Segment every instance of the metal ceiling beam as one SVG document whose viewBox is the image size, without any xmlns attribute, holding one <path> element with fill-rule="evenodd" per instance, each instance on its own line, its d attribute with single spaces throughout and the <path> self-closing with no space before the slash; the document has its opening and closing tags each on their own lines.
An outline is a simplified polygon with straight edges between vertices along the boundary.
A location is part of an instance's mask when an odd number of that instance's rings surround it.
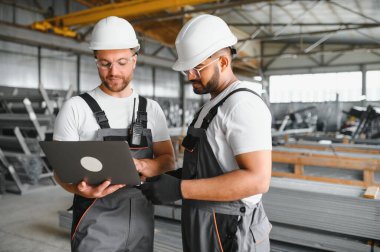
<svg viewBox="0 0 380 252">
<path fill-rule="evenodd" d="M 316 16 L 312 10 L 309 11 L 310 16 L 312 16 L 317 22 L 321 22 L 322 21 L 318 18 L 317 14 Z M 307 7 L 305 6 L 303 2 L 299 2 L 299 3 L 302 7 L 304 11 L 307 11 Z"/>
<path fill-rule="evenodd" d="M 279 36 L 281 34 L 295 22 L 301 19 L 309 12 L 316 7 L 321 3 L 320 1 L 316 1 L 312 3 L 311 3 L 304 12 L 299 15 L 292 20 L 285 26 L 281 29 L 275 32 L 275 37 Z"/>
<path fill-rule="evenodd" d="M 332 2 L 327 0 L 327 6 L 330 10 L 333 15 L 335 16 L 338 21 L 336 22 L 343 22 L 341 18 L 335 9 L 335 7 L 330 3 Z"/>
<path fill-rule="evenodd" d="M 371 17 L 367 16 L 362 13 L 358 12 L 347 7 L 337 3 L 333 1 L 330 1 L 328 2 L 343 9 L 350 12 L 355 14 L 364 18 L 372 21 L 378 24 L 380 24 L 380 21 Z"/>
<path fill-rule="evenodd" d="M 377 50 L 380 50 L 380 46 L 364 47 L 360 47 L 356 46 L 354 47 L 347 48 L 341 49 L 327 50 L 311 52 L 307 53 L 302 52 L 296 53 L 282 53 L 270 54 L 255 56 L 246 56 L 238 58 L 237 60 L 242 60 L 242 61 L 246 60 L 262 58 L 271 58 L 275 57 L 286 58 L 292 58 L 300 56 L 305 56 L 323 54 L 332 54 L 341 53 L 362 52 L 366 52 L 371 53 L 375 52 L 375 54 Z"/>
<path fill-rule="evenodd" d="M 374 25 L 376 26 L 370 25 L 371 26 L 363 25 L 359 25 L 361 26 L 349 27 L 341 28 L 337 29 L 323 30 L 310 32 L 296 33 L 286 34 L 276 37 L 271 36 L 263 37 L 257 37 L 256 39 L 267 41 L 267 40 L 271 41 L 272 40 L 278 40 L 285 39 L 302 37 L 307 36 L 312 36 L 316 35 L 334 33 L 344 31 L 352 30 L 365 29 L 376 28 L 380 27 L 380 25 Z M 249 37 L 247 38 L 239 39 L 239 42 L 247 41 L 248 40 L 253 40 Z"/>
<path fill-rule="evenodd" d="M 56 25 L 59 25 L 69 27 L 79 25 L 84 25 L 97 22 L 99 20 L 105 17 L 113 15 L 121 17 L 127 17 L 143 15 L 154 12 L 156 12 L 174 8 L 182 7 L 188 5 L 196 5 L 209 2 L 213 2 L 216 0 L 180 0 L 172 1 L 150 0 L 134 0 L 125 2 L 117 3 L 113 3 L 93 8 L 86 10 L 68 14 L 67 15 L 55 17 L 51 19 L 45 20 L 46 21 Z"/>
<path fill-rule="evenodd" d="M 233 7 L 242 5 L 271 1 L 269 0 L 239 0 L 241 1 L 236 1 L 224 3 L 215 3 L 211 6 L 194 8 L 194 9 L 186 11 L 182 11 L 171 14 L 163 14 L 155 15 L 150 17 L 142 18 L 138 18 L 131 20 L 131 24 L 136 24 L 144 22 L 155 21 L 160 21 L 174 19 L 182 18 L 184 15 L 189 14 L 203 12 L 207 12 L 220 9 L 233 8 Z"/>
<path fill-rule="evenodd" d="M 60 51 L 71 52 L 76 54 L 80 54 L 89 56 L 93 56 L 93 52 L 88 48 L 88 43 L 84 42 L 80 43 L 76 41 L 69 38 L 63 38 L 54 34 L 42 33 L 28 29 L 24 27 L 19 27 L 6 24 L 4 22 L 0 22 L 0 40 L 7 41 L 20 44 L 45 48 Z M 138 55 L 138 63 L 153 66 L 171 69 L 172 65 L 174 64 L 174 60 L 167 59 L 156 57 L 149 55 Z"/>
<path fill-rule="evenodd" d="M 274 57 L 266 63 L 263 67 L 263 71 L 264 71 L 272 64 L 278 59 L 278 57 Z M 282 55 L 284 51 L 288 49 L 290 45 L 291 44 L 285 44 L 280 50 L 277 54 L 278 55 Z"/>
<path fill-rule="evenodd" d="M 3 4 L 13 6 L 18 8 L 21 9 L 36 13 L 43 14 L 47 13 L 43 9 L 31 7 L 29 6 L 20 4 L 15 2 L 16 1 L 4 0 L 0 0 L 0 3 Z"/>
<path fill-rule="evenodd" d="M 327 40 L 331 37 L 335 35 L 335 33 L 331 33 L 327 34 L 316 42 L 305 49 L 304 50 L 305 53 L 308 53 L 314 49 Z"/>
<path fill-rule="evenodd" d="M 363 32 L 359 30 L 356 30 L 357 33 L 361 34 L 361 35 L 366 37 L 378 44 L 380 44 L 380 40 L 374 37 Z"/>
<path fill-rule="evenodd" d="M 325 63 L 324 65 L 327 66 L 331 64 L 331 63 L 344 55 L 344 53 L 340 53 L 336 55 L 331 58 L 326 62 Z"/>
<path fill-rule="evenodd" d="M 99 20 L 108 16 L 117 16 L 125 18 L 135 16 L 144 15 L 169 9 L 177 8 L 189 5 L 195 5 L 212 2 L 217 0 L 180 0 L 172 1 L 150 0 L 132 0 L 130 1 L 117 3 L 113 3 L 97 7 L 60 16 L 33 23 L 31 28 L 42 31 L 52 31 L 60 35 L 72 37 L 76 36 L 76 32 L 70 33 L 69 27 L 86 25 L 97 22 Z"/>
<path fill-rule="evenodd" d="M 278 68 L 273 68 L 269 69 L 264 73 L 267 75 L 278 75 L 289 74 L 289 71 L 293 71 L 296 69 L 298 72 L 298 74 L 311 73 L 321 73 L 332 72 L 336 72 L 335 68 L 342 68 L 342 71 L 360 71 L 360 65 L 364 65 L 368 66 L 375 65 L 379 65 L 380 61 L 375 61 L 377 62 L 363 63 L 356 63 L 336 64 L 328 66 L 299 66 L 296 68 L 288 68 L 284 67 Z M 331 71 L 325 71 L 328 69 L 335 69 Z M 292 74 L 297 74 L 294 72 L 292 72 Z M 323 69 L 322 71 L 320 70 Z"/>
<path fill-rule="evenodd" d="M 307 58 L 318 66 L 319 65 L 321 65 L 321 62 L 317 61 L 315 58 L 314 59 L 312 54 L 309 54 L 305 55 Z M 299 52 L 303 52 L 303 49 L 297 44 L 292 44 L 292 47 L 296 48 Z M 324 49 L 322 44 L 322 46 L 322 52 Z M 322 57 L 325 55 L 321 54 Z"/>
<path fill-rule="evenodd" d="M 369 27 L 373 26 L 374 27 L 378 27 L 379 25 L 380 24 L 368 23 L 353 22 L 339 23 L 327 23 L 321 22 L 323 23 L 294 23 L 291 25 L 296 26 L 343 26 L 364 25 Z M 232 22 L 228 22 L 228 25 L 235 26 L 255 26 L 285 26 L 288 24 L 286 23 L 268 23 L 264 22 L 250 23 L 244 23 Z"/>
<path fill-rule="evenodd" d="M 380 53 L 374 52 L 370 52 L 373 54 L 379 57 L 380 57 Z"/>
</svg>

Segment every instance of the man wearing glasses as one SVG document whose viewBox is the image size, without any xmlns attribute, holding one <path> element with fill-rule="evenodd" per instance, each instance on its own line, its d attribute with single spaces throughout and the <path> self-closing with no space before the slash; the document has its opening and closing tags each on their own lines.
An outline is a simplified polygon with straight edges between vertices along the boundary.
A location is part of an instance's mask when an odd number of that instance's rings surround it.
<svg viewBox="0 0 380 252">
<path fill-rule="evenodd" d="M 237 43 L 237 39 L 223 20 L 218 17 L 205 14 L 191 19 L 181 30 L 176 39 L 176 47 L 178 58 L 172 69 L 181 71 L 192 84 L 194 92 L 198 94 L 210 94 L 211 98 L 196 114 L 188 129 L 187 135 L 182 144 L 185 148 L 183 171 L 176 170 L 180 176 L 171 176 L 166 174 L 147 179 L 142 188 L 143 193 L 154 203 L 160 204 L 182 199 L 182 230 L 183 248 L 185 252 L 196 251 L 200 252 L 219 251 L 270 251 L 269 234 L 271 227 L 261 202 L 262 194 L 268 191 L 271 177 L 271 115 L 266 105 L 252 87 L 252 83 L 239 81 L 232 71 L 231 62 L 232 56 L 235 52 L 232 46 Z"/>
<path fill-rule="evenodd" d="M 88 92 L 72 98 L 67 101 L 59 112 L 55 123 L 54 140 L 63 141 L 86 141 L 90 140 L 107 141 L 129 141 L 136 167 L 143 178 L 155 176 L 174 168 L 174 152 L 169 136 L 164 113 L 156 102 L 138 95 L 131 87 L 131 83 L 138 56 L 139 44 L 133 27 L 126 20 L 112 16 L 101 20 L 95 25 L 92 35 L 90 47 L 94 52 L 95 60 L 101 82 L 99 86 Z M 73 211 L 73 218 L 71 243 L 72 251 L 108 251 L 153 251 L 153 237 L 154 233 L 153 212 L 153 206 L 143 195 L 140 190 L 105 181 L 97 186 L 88 184 L 84 181 L 77 184 L 67 184 L 62 182 L 59 177 L 55 176 L 59 184 L 67 191 L 74 194 Z"/>
</svg>

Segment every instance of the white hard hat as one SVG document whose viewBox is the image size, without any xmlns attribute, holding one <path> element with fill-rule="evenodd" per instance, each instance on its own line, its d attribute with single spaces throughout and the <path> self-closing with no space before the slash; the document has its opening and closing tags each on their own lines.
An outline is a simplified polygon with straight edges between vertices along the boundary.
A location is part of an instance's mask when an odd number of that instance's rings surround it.
<svg viewBox="0 0 380 252">
<path fill-rule="evenodd" d="M 178 58 L 172 68 L 177 71 L 183 71 L 188 70 L 196 66 L 213 54 L 221 49 L 232 46 L 237 43 L 237 38 L 231 31 L 226 23 L 219 17 L 207 14 L 203 14 L 192 19 L 186 23 L 177 36 L 175 44 L 178 56 Z"/>
<path fill-rule="evenodd" d="M 104 50 L 121 49 L 125 49 L 136 48 L 137 51 L 140 47 L 140 46 L 136 37 L 136 34 L 131 24 L 125 19 L 114 16 L 110 16 L 100 20 L 94 27 L 90 44 L 90 50 Z"/>
</svg>

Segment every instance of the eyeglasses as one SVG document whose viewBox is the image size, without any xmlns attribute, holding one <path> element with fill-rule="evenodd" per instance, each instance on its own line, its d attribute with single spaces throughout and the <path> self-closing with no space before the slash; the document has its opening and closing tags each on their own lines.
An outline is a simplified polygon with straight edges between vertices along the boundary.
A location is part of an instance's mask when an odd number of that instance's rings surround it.
<svg viewBox="0 0 380 252">
<path fill-rule="evenodd" d="M 191 68 L 190 70 L 182 71 L 181 72 L 183 75 L 187 77 L 189 74 L 193 74 L 194 75 L 198 78 L 202 77 L 200 75 L 200 73 L 201 71 L 213 63 L 220 59 L 220 57 L 217 58 L 200 68 Z"/>
<path fill-rule="evenodd" d="M 110 69 L 114 66 L 120 68 L 122 68 L 126 66 L 129 62 L 133 60 L 133 57 L 137 54 L 134 54 L 128 58 L 121 58 L 115 61 L 111 62 L 110 62 L 106 60 L 100 59 L 102 60 L 96 59 L 95 60 L 96 64 L 98 68 L 105 70 L 109 70 Z M 116 63 L 116 64 L 113 63 L 117 62 Z"/>
</svg>

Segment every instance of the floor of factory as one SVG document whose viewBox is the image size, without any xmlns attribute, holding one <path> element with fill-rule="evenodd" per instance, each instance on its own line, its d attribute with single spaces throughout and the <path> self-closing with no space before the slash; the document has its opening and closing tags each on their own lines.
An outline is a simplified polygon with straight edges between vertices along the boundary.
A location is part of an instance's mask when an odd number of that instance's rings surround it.
<svg viewBox="0 0 380 252">
<path fill-rule="evenodd" d="M 19 195 L 11 193 L 7 193 L 0 196 L 0 252 L 33 252 L 37 251 L 42 252 L 66 252 L 70 251 L 70 236 L 69 231 L 59 226 L 58 211 L 69 208 L 72 200 L 72 196 L 59 187 L 55 186 L 33 192 L 23 195 Z M 154 252 L 178 252 L 182 251 L 180 222 L 161 218 L 156 218 L 155 225 L 155 235 Z M 277 242 L 271 240 L 271 252 L 291 252 L 318 251 L 316 250 L 307 250 L 303 248 Z"/>
<path fill-rule="evenodd" d="M 58 216 L 58 211 L 66 209 L 70 207 L 72 199 L 71 195 L 60 188 L 56 186 L 22 195 L 7 193 L 0 197 L 0 252 L 33 252 L 37 251 L 42 252 L 66 252 L 70 251 L 70 234 L 68 230 L 59 227 Z M 155 224 L 155 252 L 174 251 L 172 252 L 182 251 L 180 225 L 178 221 L 157 218 Z"/>
</svg>

